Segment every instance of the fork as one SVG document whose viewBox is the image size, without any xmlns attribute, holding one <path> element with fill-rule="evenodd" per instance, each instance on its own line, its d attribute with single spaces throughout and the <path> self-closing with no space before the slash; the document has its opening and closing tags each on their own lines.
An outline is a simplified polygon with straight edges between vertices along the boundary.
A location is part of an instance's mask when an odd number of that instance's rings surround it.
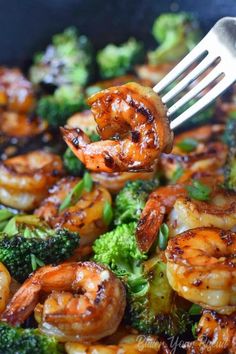
<svg viewBox="0 0 236 354">
<path fill-rule="evenodd" d="M 172 130 L 207 106 L 231 85 L 236 81 L 236 18 L 232 17 L 226 17 L 219 20 L 203 39 L 154 87 L 153 90 L 161 96 L 162 102 L 168 106 L 168 103 L 182 93 L 201 75 L 205 73 L 206 75 L 192 88 L 167 109 L 167 114 L 169 118 L 192 99 L 197 97 L 203 90 L 208 89 L 207 93 L 203 95 L 191 106 L 169 123 Z M 187 73 L 175 86 L 162 96 L 161 93 L 165 90 L 167 90 L 169 85 L 173 84 L 180 76 L 187 72 Z M 191 71 L 192 65 L 197 64 Z"/>
</svg>

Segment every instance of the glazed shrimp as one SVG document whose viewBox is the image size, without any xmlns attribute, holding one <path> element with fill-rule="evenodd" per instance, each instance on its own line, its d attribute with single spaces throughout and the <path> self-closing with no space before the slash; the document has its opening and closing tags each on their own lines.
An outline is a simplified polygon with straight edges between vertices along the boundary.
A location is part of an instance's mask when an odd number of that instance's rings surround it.
<svg viewBox="0 0 236 354">
<path fill-rule="evenodd" d="M 236 312 L 230 316 L 219 315 L 212 311 L 204 310 L 204 311 L 196 330 L 198 338 L 194 341 L 187 344 L 187 354 L 203 354 L 207 353 L 212 354 L 226 354 L 224 353 L 232 354 L 236 353 Z"/>
<path fill-rule="evenodd" d="M 200 181 L 211 187 L 211 192 L 210 199 L 206 201 L 200 201 L 189 197 L 186 187 L 192 182 L 160 187 L 150 194 L 149 198 L 141 215 L 138 225 L 136 234 L 139 247 L 144 251 L 149 250 L 157 236 L 159 229 L 167 215 L 167 224 L 169 228 L 169 236 L 172 237 L 186 230 L 202 226 L 213 226 L 221 228 L 225 230 L 229 229 L 234 230 L 236 227 L 236 193 L 228 191 L 217 186 L 217 179 L 215 178 L 216 185 L 212 186 L 212 175 L 200 176 Z"/>
<path fill-rule="evenodd" d="M 98 340 L 115 332 L 124 314 L 126 302 L 126 296 L 124 287 L 119 279 L 114 276 L 109 270 L 104 267 L 92 262 L 76 262 L 74 263 L 65 263 L 58 266 L 44 266 L 34 273 L 21 287 L 13 297 L 2 315 L 2 320 L 14 325 L 23 323 L 33 311 L 39 300 L 40 295 L 44 293 L 48 294 L 46 299 L 43 305 L 39 329 L 44 333 L 55 336 L 61 341 L 72 341 L 93 342 Z"/>
<path fill-rule="evenodd" d="M 189 230 L 169 240 L 168 246 L 165 253 L 167 260 L 167 277 L 172 288 L 182 297 L 205 308 L 213 310 L 221 314 L 232 314 L 236 309 L 236 234 L 230 231 L 226 231 L 213 227 L 202 227 Z"/>
<path fill-rule="evenodd" d="M 0 262 L 0 314 L 4 311 L 10 295 L 10 289 L 11 277 L 8 271 L 4 265 Z"/>
<path fill-rule="evenodd" d="M 1 106 L 8 110 L 13 111 L 24 113 L 31 111 L 34 106 L 35 100 L 33 92 L 32 85 L 23 75 L 20 70 L 15 68 L 11 69 L 3 67 L 0 67 L 0 106 Z"/>
<path fill-rule="evenodd" d="M 41 151 L 36 151 L 17 156 L 6 160 L 0 164 L 0 202 L 8 206 L 26 211 L 31 210 L 38 206 L 41 201 L 45 198 L 48 192 L 48 188 L 57 181 L 59 177 L 63 174 L 63 168 L 61 158 L 57 155 Z"/>
<path fill-rule="evenodd" d="M 231 230 L 236 231 L 236 193 L 219 188 L 216 188 L 211 194 L 210 200 L 206 202 L 182 196 L 177 198 L 167 218 L 167 224 L 169 228 L 169 233 L 171 237 L 175 236 L 187 230 L 202 226 L 214 226 L 226 230 Z"/>
<path fill-rule="evenodd" d="M 172 145 L 172 135 L 166 115 L 166 110 L 159 97 L 155 94 L 153 90 L 135 83 L 129 83 L 125 85 L 108 89 L 94 95 L 88 100 L 98 126 L 98 131 L 103 141 L 92 143 L 86 134 L 80 129 L 62 129 L 63 138 L 75 154 L 85 165 L 90 170 L 106 172 L 123 172 L 128 171 L 153 170 L 153 166 L 158 158 L 161 152 L 170 152 Z M 111 138 L 115 140 L 106 140 Z"/>
<path fill-rule="evenodd" d="M 85 246 L 90 244 L 95 240 L 97 236 L 103 233 L 107 230 L 107 226 L 103 220 L 103 212 L 105 203 L 108 202 L 111 204 L 111 197 L 109 192 L 105 188 L 98 185 L 94 185 L 92 190 L 89 193 L 84 191 L 79 200 L 73 205 L 60 212 L 59 210 L 60 206 L 65 198 L 72 189 L 80 180 L 79 178 L 71 177 L 66 177 L 58 181 L 49 191 L 49 196 L 44 200 L 39 208 L 35 212 L 36 215 L 45 220 L 53 227 L 67 228 L 72 231 L 80 233 L 80 246 Z"/>
<path fill-rule="evenodd" d="M 87 345 L 79 343 L 73 343 L 68 342 L 65 346 L 66 352 L 69 354 L 111 354 L 137 354 L 141 353 L 146 354 L 155 354 L 160 353 L 165 354 L 169 354 L 171 353 L 167 346 L 159 341 L 156 336 L 140 335 L 128 335 L 121 339 L 118 344 L 114 345 L 97 344 L 91 345 Z"/>
<path fill-rule="evenodd" d="M 3 112 L 0 116 L 0 134 L 3 134 L 5 136 L 19 138 L 30 137 L 34 137 L 42 133 L 46 130 L 48 126 L 46 122 L 41 120 L 37 117 L 32 117 L 28 115 L 15 112 Z"/>
<path fill-rule="evenodd" d="M 224 143 L 220 141 L 220 137 L 224 130 L 224 125 L 207 125 L 202 127 L 191 130 L 176 136 L 174 142 L 174 146 L 171 154 L 162 154 L 160 161 L 161 167 L 168 179 L 171 179 L 177 168 L 182 167 L 183 172 L 177 182 L 186 182 L 193 173 L 200 172 L 211 171 L 211 173 L 218 173 L 218 170 L 224 166 L 227 158 L 228 148 Z M 188 138 L 194 139 L 198 143 L 195 149 L 189 152 L 182 151 L 178 144 Z"/>
</svg>

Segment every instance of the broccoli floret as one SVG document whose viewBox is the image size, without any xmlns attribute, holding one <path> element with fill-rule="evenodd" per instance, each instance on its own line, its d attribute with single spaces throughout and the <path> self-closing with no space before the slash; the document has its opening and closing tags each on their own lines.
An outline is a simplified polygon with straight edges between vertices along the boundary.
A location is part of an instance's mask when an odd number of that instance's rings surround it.
<svg viewBox="0 0 236 354">
<path fill-rule="evenodd" d="M 69 174 L 75 176 L 82 176 L 85 170 L 85 166 L 84 165 L 74 154 L 71 150 L 70 148 L 67 148 L 63 156 L 63 162 L 66 169 Z"/>
<path fill-rule="evenodd" d="M 191 319 L 189 313 L 183 309 L 178 308 L 174 300 L 174 293 L 168 282 L 166 274 L 166 264 L 157 257 L 155 257 L 150 259 L 143 264 L 144 269 L 143 276 L 146 280 L 147 284 L 144 291 L 135 292 L 132 288 L 128 288 L 128 302 L 127 317 L 130 324 L 142 333 L 149 334 L 162 334 L 170 336 L 186 332 L 187 328 L 191 323 Z"/>
<path fill-rule="evenodd" d="M 135 276 L 136 274 L 140 275 L 140 267 L 141 261 L 147 258 L 145 254 L 140 251 L 137 245 L 135 235 L 136 223 L 131 223 L 129 224 L 125 224 L 118 226 L 113 230 L 104 234 L 97 239 L 94 243 L 93 247 L 94 253 L 94 258 L 95 262 L 101 263 L 106 265 L 117 275 L 121 277 L 128 278 Z"/>
<path fill-rule="evenodd" d="M 119 76 L 123 75 L 132 70 L 133 66 L 137 63 L 141 61 L 143 57 L 143 45 L 134 38 L 130 38 L 128 41 L 120 45 L 109 44 L 104 48 L 98 52 L 97 57 L 97 61 L 99 69 L 100 74 L 102 78 L 110 78 Z"/>
<path fill-rule="evenodd" d="M 159 16 L 155 21 L 152 30 L 153 35 L 160 45 L 157 49 L 148 53 L 148 59 L 150 63 L 155 65 L 159 63 L 176 61 L 180 59 L 188 52 L 200 41 L 201 35 L 198 24 L 196 20 L 193 16 L 187 13 L 181 12 L 183 13 L 166 13 Z"/>
<path fill-rule="evenodd" d="M 38 329 L 24 329 L 17 327 L 13 327 L 8 325 L 4 323 L 0 323 L 0 353 L 5 354 L 30 354 L 34 353 L 41 354 L 58 354 L 62 353 L 62 346 L 57 342 L 55 338 L 51 336 L 47 336 L 39 333 Z"/>
<path fill-rule="evenodd" d="M 91 70 L 92 60 L 92 51 L 91 44 L 86 36 L 80 36 L 75 28 L 71 27 L 66 29 L 65 31 L 52 37 L 52 43 L 46 48 L 45 52 L 36 54 L 33 65 L 30 69 L 30 79 L 35 84 L 49 84 L 57 87 L 62 85 L 69 84 L 85 85 L 88 82 Z"/>
<path fill-rule="evenodd" d="M 126 321 L 133 327 L 141 331 L 141 333 L 154 334 L 162 334 L 171 335 L 185 332 L 187 326 L 190 322 L 190 318 L 188 312 L 178 308 L 174 301 L 174 293 L 168 282 L 166 274 L 166 264 L 156 257 L 145 262 L 147 255 L 139 250 L 135 237 L 136 223 L 131 223 L 118 226 L 113 230 L 99 237 L 95 242 L 93 247 L 94 253 L 94 260 L 107 266 L 124 282 L 127 290 L 127 300 Z"/>
<path fill-rule="evenodd" d="M 234 111 L 229 117 L 227 121 L 223 138 L 224 142 L 228 145 L 229 149 L 228 155 L 225 167 L 225 185 L 228 189 L 236 191 L 236 115 Z"/>
<path fill-rule="evenodd" d="M 20 282 L 23 282 L 36 268 L 45 264 L 57 264 L 65 260 L 72 255 L 73 251 L 79 244 L 79 239 L 78 234 L 70 232 L 64 229 L 51 229 L 47 224 L 43 223 L 34 215 L 20 215 L 12 218 L 0 234 L 0 261 L 6 266 L 13 277 Z"/>
<path fill-rule="evenodd" d="M 71 85 L 66 85 L 59 88 L 55 91 L 53 95 L 43 96 L 39 101 L 36 110 L 37 114 L 42 118 L 48 121 L 51 126 L 56 126 L 64 125 L 69 117 L 73 114 L 77 112 L 81 111 L 87 107 L 85 101 L 84 96 L 79 86 Z"/>
<path fill-rule="evenodd" d="M 134 221 L 138 221 L 141 213 L 144 207 L 149 195 L 152 191 L 154 189 L 158 186 L 158 180 L 147 181 L 137 180 L 138 181 L 128 182 L 124 188 L 120 191 L 116 197 L 114 209 L 115 215 L 114 223 L 117 225 Z"/>
</svg>

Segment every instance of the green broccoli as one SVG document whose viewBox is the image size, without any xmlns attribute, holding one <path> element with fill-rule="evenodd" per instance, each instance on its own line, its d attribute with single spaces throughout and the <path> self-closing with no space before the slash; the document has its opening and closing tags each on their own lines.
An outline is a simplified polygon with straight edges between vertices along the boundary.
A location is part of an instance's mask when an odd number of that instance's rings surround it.
<svg viewBox="0 0 236 354">
<path fill-rule="evenodd" d="M 149 334 L 162 334 L 170 336 L 186 332 L 187 328 L 191 323 L 191 319 L 189 313 L 185 310 L 178 307 L 174 299 L 174 293 L 168 282 L 166 274 L 166 264 L 156 256 L 143 263 L 144 270 L 143 272 L 143 276 L 146 280 L 148 286 L 146 286 L 145 291 L 138 292 L 129 287 L 128 290 L 128 299 L 127 318 L 132 327 L 134 327 L 142 333 Z"/>
<path fill-rule="evenodd" d="M 79 86 L 71 85 L 62 86 L 55 91 L 54 94 L 45 96 L 41 98 L 38 102 L 36 109 L 37 114 L 42 118 L 48 121 L 49 125 L 56 127 L 65 124 L 67 119 L 73 114 L 81 111 L 87 107 L 85 101 L 84 96 Z"/>
<path fill-rule="evenodd" d="M 58 354 L 63 353 L 62 346 L 58 343 L 54 337 L 45 335 L 40 333 L 37 329 L 25 329 L 18 327 L 13 327 L 8 325 L 4 323 L 0 323 L 0 353 L 5 354 L 30 354 L 34 353 L 41 354 Z"/>
<path fill-rule="evenodd" d="M 115 225 L 119 225 L 124 223 L 128 223 L 134 221 L 138 221 L 149 195 L 158 185 L 158 180 L 154 179 L 156 180 L 148 181 L 137 180 L 132 182 L 128 182 L 124 188 L 117 194 L 115 201 L 114 211 L 115 213 L 115 217 L 114 221 Z"/>
<path fill-rule="evenodd" d="M 68 147 L 63 155 L 63 163 L 65 167 L 65 168 L 70 175 L 77 176 L 82 176 L 85 170 L 85 167 L 83 163 L 77 158 L 69 147 Z"/>
<path fill-rule="evenodd" d="M 104 48 L 98 52 L 97 57 L 97 61 L 101 77 L 105 79 L 119 76 L 123 75 L 132 70 L 134 65 L 142 60 L 143 56 L 143 45 L 134 38 L 130 38 L 128 41 L 120 45 L 109 44 Z"/>
<path fill-rule="evenodd" d="M 139 250 L 136 243 L 135 232 L 137 224 L 135 223 L 131 223 L 127 224 L 123 224 L 118 226 L 113 230 L 102 235 L 94 242 L 93 248 L 94 254 L 94 258 L 95 262 L 101 263 L 109 266 L 112 271 L 118 276 L 126 278 L 126 277 L 130 277 L 134 278 L 136 274 L 139 276 L 141 272 L 140 267 L 141 261 L 145 260 L 147 256 Z"/>
<path fill-rule="evenodd" d="M 31 81 L 35 84 L 49 84 L 58 87 L 66 84 L 74 84 L 84 86 L 88 82 L 90 75 L 92 63 L 92 49 L 91 44 L 86 36 L 80 36 L 75 28 L 71 27 L 64 30 L 64 32 L 54 35 L 52 38 L 52 43 L 46 48 L 45 52 L 37 53 L 29 72 Z"/>
<path fill-rule="evenodd" d="M 183 13 L 165 13 L 159 16 L 155 21 L 152 30 L 153 35 L 160 45 L 157 49 L 148 53 L 148 59 L 151 64 L 156 64 L 168 62 L 176 61 L 182 58 L 188 52 L 200 41 L 201 35 L 198 24 L 196 20 L 193 16 L 187 13 L 181 12 Z"/>
<path fill-rule="evenodd" d="M 227 121 L 223 138 L 223 141 L 228 145 L 229 149 L 228 155 L 225 167 L 225 185 L 228 189 L 236 191 L 236 116 L 235 112 L 232 112 Z"/>
<path fill-rule="evenodd" d="M 127 302 L 126 321 L 133 327 L 139 330 L 143 333 L 152 334 L 161 334 L 171 335 L 184 332 L 187 326 L 190 322 L 188 313 L 175 305 L 174 298 L 174 293 L 169 284 L 166 275 L 166 265 L 156 257 L 147 261 L 147 255 L 139 250 L 135 236 L 135 232 L 137 224 L 135 223 L 125 224 L 118 226 L 113 230 L 99 237 L 95 242 L 93 247 L 94 253 L 94 260 L 107 266 L 124 282 L 127 290 Z"/>
<path fill-rule="evenodd" d="M 64 229 L 52 229 L 45 223 L 41 222 L 37 216 L 33 215 L 17 215 L 10 220 L 2 232 L 0 232 L 0 261 L 6 266 L 13 277 L 20 282 L 22 282 L 38 267 L 47 264 L 56 264 L 66 259 L 72 255 L 74 249 L 78 247 L 79 243 L 79 239 L 78 234 L 70 232 Z"/>
</svg>

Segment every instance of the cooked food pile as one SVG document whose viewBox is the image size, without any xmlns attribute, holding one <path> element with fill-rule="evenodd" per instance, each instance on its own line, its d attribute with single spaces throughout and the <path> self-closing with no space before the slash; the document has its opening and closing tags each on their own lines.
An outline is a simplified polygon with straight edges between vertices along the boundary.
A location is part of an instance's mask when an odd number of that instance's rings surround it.
<svg viewBox="0 0 236 354">
<path fill-rule="evenodd" d="M 203 354 L 236 354 L 236 91 L 235 87 L 206 110 L 196 116 L 173 135 L 170 129 L 165 106 L 151 88 L 200 40 L 201 34 L 196 18 L 186 13 L 166 13 L 155 19 L 152 32 L 159 45 L 145 53 L 144 44 L 132 37 L 120 44 L 110 43 L 96 53 L 89 39 L 72 27 L 54 36 L 44 52 L 36 54 L 27 75 L 15 68 L 0 67 L 0 353 L 7 354 L 99 354 L 111 353 L 122 354 L 168 354 L 172 353 Z"/>
</svg>

